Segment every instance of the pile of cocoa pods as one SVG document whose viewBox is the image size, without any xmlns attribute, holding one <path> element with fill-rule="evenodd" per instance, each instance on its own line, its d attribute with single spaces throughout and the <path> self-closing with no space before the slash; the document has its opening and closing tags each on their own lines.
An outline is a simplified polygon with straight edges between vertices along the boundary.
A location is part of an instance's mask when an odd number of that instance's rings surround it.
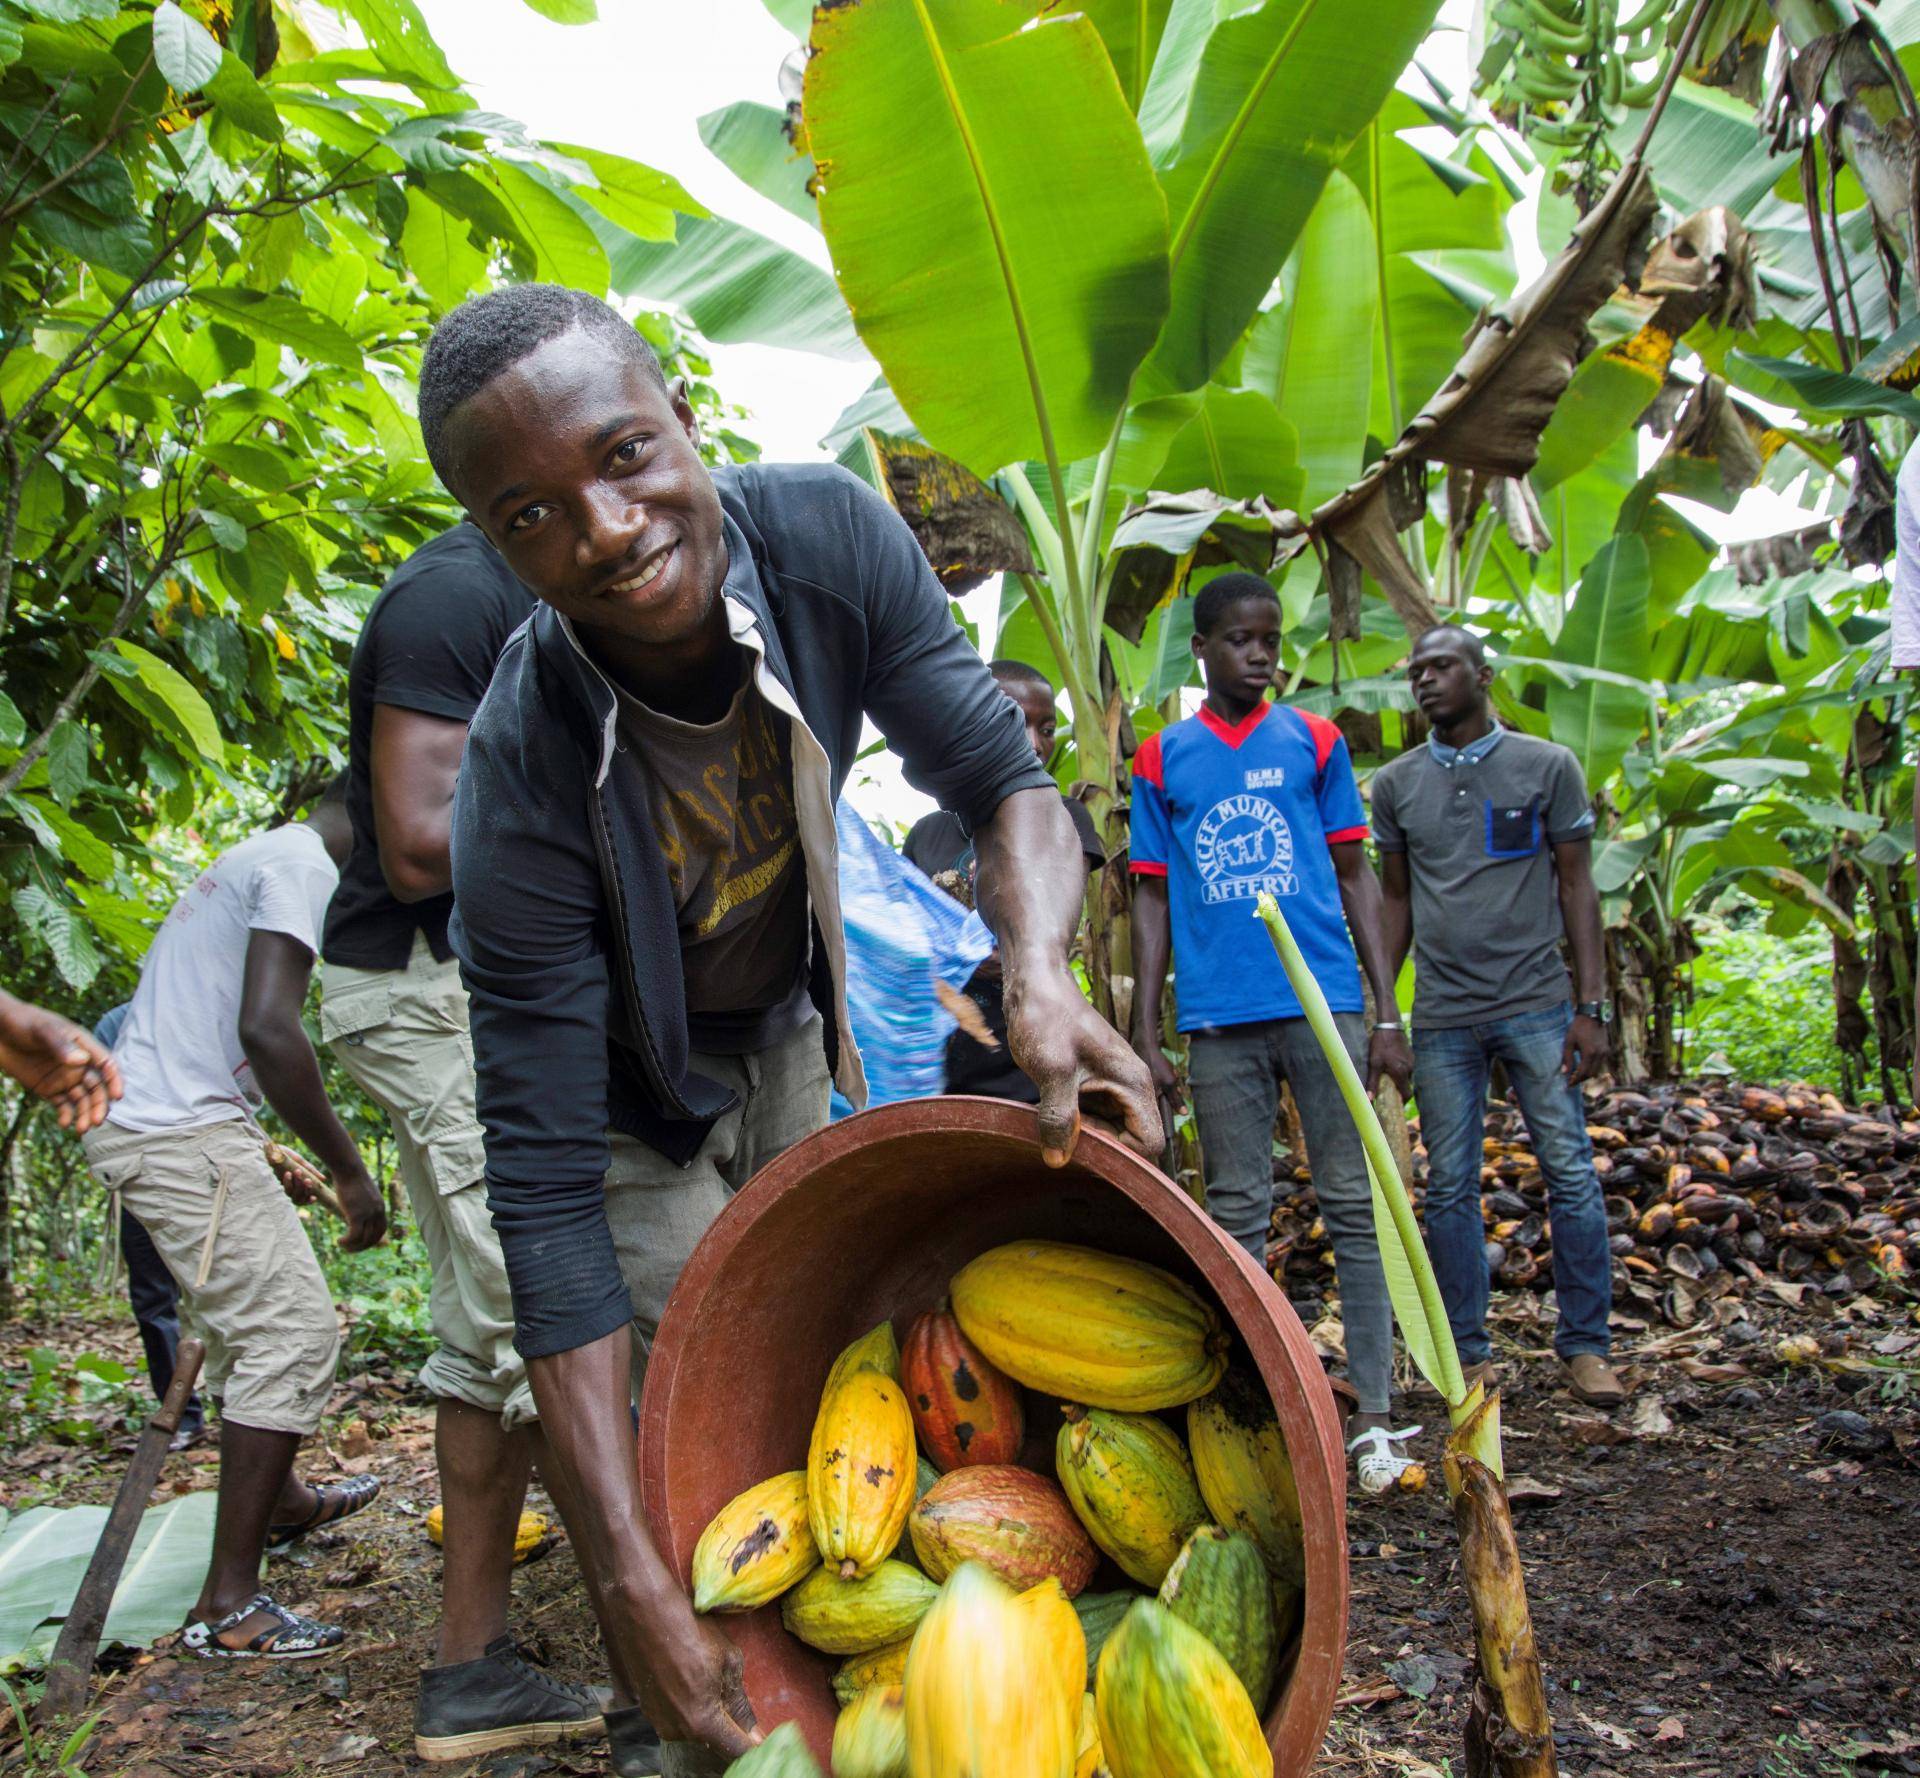
<svg viewBox="0 0 1920 1778">
<path fill-rule="evenodd" d="M 1833 1095 L 1804 1085 L 1779 1089 L 1682 1080 L 1664 1085 L 1589 1093 L 1588 1127 L 1605 1198 L 1618 1302 L 1631 1300 L 1677 1326 L 1691 1325 L 1705 1300 L 1773 1277 L 1837 1296 L 1909 1292 L 1920 1279 L 1920 1121 L 1897 1122 L 1850 1108 Z M 1487 1261 L 1497 1288 L 1546 1290 L 1552 1287 L 1551 1228 L 1545 1187 L 1517 1107 L 1496 1100 L 1488 1111 L 1482 1175 Z M 1283 1151 L 1275 1160 L 1276 1204 L 1268 1255 L 1270 1269 L 1290 1294 L 1310 1293 L 1327 1278 L 1333 1260 L 1301 1150 Z M 1427 1166 L 1414 1122 L 1414 1198 L 1423 1198 Z"/>
</svg>

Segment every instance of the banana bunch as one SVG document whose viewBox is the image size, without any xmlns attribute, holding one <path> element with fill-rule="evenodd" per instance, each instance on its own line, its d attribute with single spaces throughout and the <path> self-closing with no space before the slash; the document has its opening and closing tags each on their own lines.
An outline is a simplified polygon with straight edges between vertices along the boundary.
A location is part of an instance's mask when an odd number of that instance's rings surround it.
<svg viewBox="0 0 1920 1778">
<path fill-rule="evenodd" d="M 1479 84 L 1501 111 L 1526 112 L 1526 137 L 1544 147 L 1588 154 L 1622 112 L 1648 107 L 1668 72 L 1676 38 L 1690 9 L 1685 0 L 1644 0 L 1626 19 L 1619 16 L 1620 0 L 1485 0 L 1486 50 L 1479 68 Z M 1747 9 L 1766 0 L 1710 0 L 1711 5 Z"/>
</svg>

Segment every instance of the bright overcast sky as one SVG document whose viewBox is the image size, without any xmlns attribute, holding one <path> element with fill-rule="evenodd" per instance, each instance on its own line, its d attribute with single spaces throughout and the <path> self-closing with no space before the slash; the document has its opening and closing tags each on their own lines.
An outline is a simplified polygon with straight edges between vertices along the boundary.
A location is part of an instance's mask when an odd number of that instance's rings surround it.
<svg viewBox="0 0 1920 1778">
<path fill-rule="evenodd" d="M 418 0 L 450 63 L 480 104 L 519 120 L 540 136 L 611 150 L 674 173 L 695 196 L 718 212 L 827 263 L 818 233 L 742 184 L 707 151 L 698 134 L 697 119 L 742 98 L 778 105 L 777 71 L 794 42 L 757 0 L 600 0 L 601 22 L 564 28 L 537 16 L 520 0 Z M 871 370 L 809 354 L 749 346 L 718 346 L 713 351 L 716 380 L 728 398 L 753 410 L 743 428 L 771 459 L 818 458 L 818 439 L 871 380 Z"/>
</svg>

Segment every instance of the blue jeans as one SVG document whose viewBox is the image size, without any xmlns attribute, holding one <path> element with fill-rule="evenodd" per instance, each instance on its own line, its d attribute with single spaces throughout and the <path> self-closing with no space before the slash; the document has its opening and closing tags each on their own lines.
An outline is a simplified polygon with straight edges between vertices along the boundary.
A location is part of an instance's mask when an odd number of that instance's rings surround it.
<svg viewBox="0 0 1920 1778">
<path fill-rule="evenodd" d="M 1416 1094 L 1430 1170 L 1425 1206 L 1428 1243 L 1462 1362 L 1471 1365 L 1491 1357 L 1486 1321 L 1490 1285 L 1480 1198 L 1485 1114 L 1491 1062 L 1500 1060 L 1514 1089 L 1548 1193 L 1558 1317 L 1553 1346 L 1563 1360 L 1582 1354 L 1607 1355 L 1611 1290 L 1611 1259 L 1600 1183 L 1594 1170 L 1581 1093 L 1562 1074 L 1562 1047 L 1574 1015 L 1570 1002 L 1555 1007 L 1462 1027 L 1415 1029 Z"/>
</svg>

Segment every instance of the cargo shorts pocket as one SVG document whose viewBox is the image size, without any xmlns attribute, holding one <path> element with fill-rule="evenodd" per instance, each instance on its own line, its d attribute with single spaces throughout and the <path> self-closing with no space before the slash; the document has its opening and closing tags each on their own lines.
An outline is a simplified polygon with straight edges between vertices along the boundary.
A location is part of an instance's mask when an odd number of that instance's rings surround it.
<svg viewBox="0 0 1920 1778">
<path fill-rule="evenodd" d="M 324 993 L 320 1014 L 320 1028 L 323 1041 L 357 1043 L 363 1034 L 390 1022 L 393 1008 L 393 989 L 390 979 L 375 979 Z"/>
<path fill-rule="evenodd" d="M 437 1194 L 446 1197 L 481 1182 L 485 1172 L 484 1132 L 477 1123 L 467 1129 L 424 1137 L 422 1146 Z"/>
</svg>

